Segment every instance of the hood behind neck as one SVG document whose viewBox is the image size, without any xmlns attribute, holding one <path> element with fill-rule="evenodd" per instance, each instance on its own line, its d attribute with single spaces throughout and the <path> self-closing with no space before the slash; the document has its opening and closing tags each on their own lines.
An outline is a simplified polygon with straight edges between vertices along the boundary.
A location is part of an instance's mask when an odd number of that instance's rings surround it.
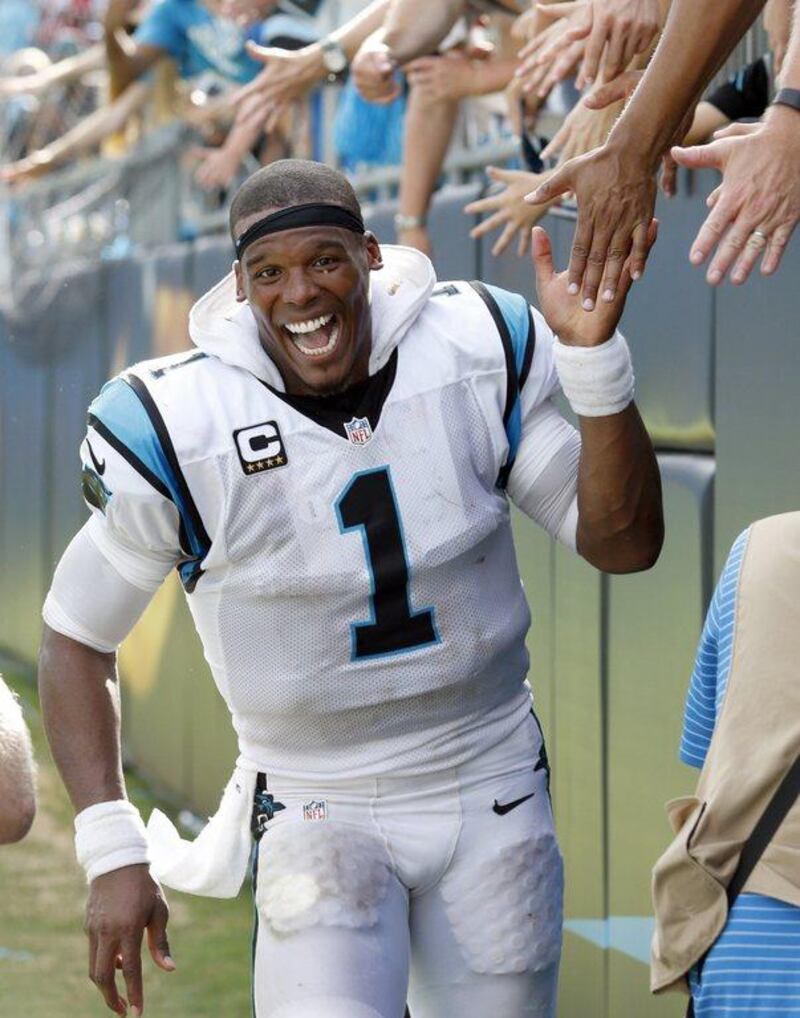
<svg viewBox="0 0 800 1018">
<path fill-rule="evenodd" d="M 412 248 L 390 245 L 380 245 L 385 267 L 370 274 L 370 303 L 372 318 L 372 344 L 368 373 L 373 374 L 382 367 L 418 316 L 435 286 L 436 278 L 432 263 L 425 255 Z M 190 311 L 189 328 L 191 339 L 198 348 L 230 365 L 241 367 L 279 391 L 285 390 L 283 380 L 278 369 L 261 345 L 255 320 L 248 304 L 237 302 L 235 278 L 232 271 L 198 300 Z"/>
</svg>

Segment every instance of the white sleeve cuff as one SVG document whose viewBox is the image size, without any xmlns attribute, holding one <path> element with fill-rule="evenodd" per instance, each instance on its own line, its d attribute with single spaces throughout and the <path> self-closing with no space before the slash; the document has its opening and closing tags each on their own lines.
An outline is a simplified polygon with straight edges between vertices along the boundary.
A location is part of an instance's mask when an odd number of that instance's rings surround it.
<svg viewBox="0 0 800 1018">
<path fill-rule="evenodd" d="M 143 590 L 126 580 L 105 557 L 90 535 L 91 520 L 74 537 L 57 566 L 42 612 L 45 622 L 54 630 L 102 653 L 113 653 L 128 634 L 144 610 L 152 595 L 151 590 Z"/>
</svg>

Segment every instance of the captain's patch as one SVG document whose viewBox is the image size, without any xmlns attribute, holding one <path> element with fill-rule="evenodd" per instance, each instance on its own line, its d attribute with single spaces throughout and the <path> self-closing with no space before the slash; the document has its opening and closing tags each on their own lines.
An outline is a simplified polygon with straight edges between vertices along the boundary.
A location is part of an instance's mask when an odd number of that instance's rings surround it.
<svg viewBox="0 0 800 1018">
<path fill-rule="evenodd" d="M 288 461 L 283 441 L 277 424 L 274 420 L 236 430 L 233 434 L 243 471 L 247 476 L 286 465 Z"/>
</svg>

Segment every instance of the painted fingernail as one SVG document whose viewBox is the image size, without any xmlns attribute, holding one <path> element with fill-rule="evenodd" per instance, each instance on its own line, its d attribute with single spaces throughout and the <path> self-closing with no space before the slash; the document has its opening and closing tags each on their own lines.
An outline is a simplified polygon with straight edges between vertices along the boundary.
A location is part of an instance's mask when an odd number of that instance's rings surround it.
<svg viewBox="0 0 800 1018">
<path fill-rule="evenodd" d="M 606 289 L 603 294 L 603 300 L 607 302 L 612 302 L 614 299 L 614 291 L 610 289 Z"/>
<path fill-rule="evenodd" d="M 713 285 L 719 282 L 722 278 L 722 274 L 720 270 L 714 269 L 709 272 L 708 277 L 708 282 Z"/>
<path fill-rule="evenodd" d="M 696 265 L 701 263 L 703 256 L 701 251 L 697 249 L 691 251 L 690 258 L 691 262 Z"/>
<path fill-rule="evenodd" d="M 583 309 L 587 311 L 591 311 L 594 309 L 595 305 L 594 301 L 588 297 L 583 300 L 582 305 Z"/>
<path fill-rule="evenodd" d="M 576 295 L 578 292 L 578 283 L 571 282 L 568 286 L 568 293 L 571 295 Z"/>
</svg>

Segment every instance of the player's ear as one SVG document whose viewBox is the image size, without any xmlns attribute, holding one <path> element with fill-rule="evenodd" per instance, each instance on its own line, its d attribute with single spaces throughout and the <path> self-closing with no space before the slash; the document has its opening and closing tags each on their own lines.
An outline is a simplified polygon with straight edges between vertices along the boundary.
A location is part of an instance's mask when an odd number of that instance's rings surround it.
<svg viewBox="0 0 800 1018">
<path fill-rule="evenodd" d="M 367 231 L 364 236 L 365 248 L 367 256 L 367 263 L 370 271 L 378 270 L 383 268 L 383 261 L 381 249 L 377 239 L 371 231 Z"/>
<path fill-rule="evenodd" d="M 232 266 L 234 274 L 236 286 L 236 298 L 237 302 L 243 302 L 247 300 L 244 288 L 243 271 L 239 261 L 235 260 Z"/>
</svg>

